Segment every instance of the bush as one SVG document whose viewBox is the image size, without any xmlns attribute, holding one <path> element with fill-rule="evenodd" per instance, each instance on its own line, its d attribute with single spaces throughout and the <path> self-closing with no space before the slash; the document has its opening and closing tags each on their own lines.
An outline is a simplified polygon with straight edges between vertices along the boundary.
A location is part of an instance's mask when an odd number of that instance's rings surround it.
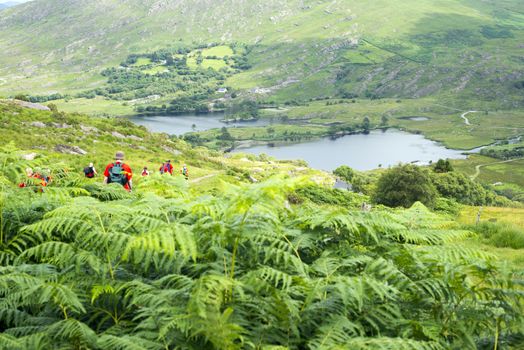
<svg viewBox="0 0 524 350">
<path fill-rule="evenodd" d="M 379 179 L 372 199 L 377 203 L 392 207 L 402 206 L 408 208 L 415 202 L 419 201 L 428 207 L 433 208 L 438 193 L 432 182 L 431 178 L 427 169 L 421 168 L 414 165 L 408 164 L 392 168 L 383 173 Z"/>
<path fill-rule="evenodd" d="M 445 173 L 453 171 L 453 168 L 449 160 L 447 160 L 439 159 L 436 163 L 433 168 L 434 172 L 439 173 Z"/>
<path fill-rule="evenodd" d="M 454 199 L 459 203 L 471 205 L 480 205 L 493 204 L 495 195 L 486 189 L 480 184 L 470 179 L 466 175 L 456 172 L 448 172 L 450 173 L 432 174 L 432 182 L 441 196 Z"/>
<path fill-rule="evenodd" d="M 337 176 L 343 180 L 349 183 L 353 180 L 353 178 L 355 175 L 355 171 L 351 168 L 347 166 L 344 165 L 339 167 L 333 171 L 333 174 Z"/>
<path fill-rule="evenodd" d="M 362 197 L 345 190 L 328 188 L 316 185 L 312 185 L 299 189 L 291 196 L 296 203 L 300 203 L 307 199 L 316 204 L 340 205 L 347 207 L 359 207 L 362 201 L 358 197 Z"/>
<path fill-rule="evenodd" d="M 455 200 L 444 198 L 437 198 L 436 202 L 435 203 L 434 210 L 438 211 L 455 216 L 456 216 L 460 213 L 461 207 Z"/>
</svg>

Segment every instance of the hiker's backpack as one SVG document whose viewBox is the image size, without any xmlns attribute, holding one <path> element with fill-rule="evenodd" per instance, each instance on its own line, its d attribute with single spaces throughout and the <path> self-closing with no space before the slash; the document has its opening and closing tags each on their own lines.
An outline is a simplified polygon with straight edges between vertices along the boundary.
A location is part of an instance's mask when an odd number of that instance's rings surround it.
<svg viewBox="0 0 524 350">
<path fill-rule="evenodd" d="M 113 165 L 109 171 L 108 183 L 117 183 L 123 185 L 125 185 L 128 181 L 127 177 L 124 172 L 122 163 L 113 163 Z"/>
<path fill-rule="evenodd" d="M 84 172 L 85 176 L 89 178 L 93 178 L 94 177 L 94 173 L 93 168 L 88 166 L 84 168 Z"/>
<path fill-rule="evenodd" d="M 43 186 L 47 186 L 47 185 L 50 181 L 50 176 L 42 175 L 40 175 L 40 179 L 42 180 L 42 184 Z"/>
</svg>

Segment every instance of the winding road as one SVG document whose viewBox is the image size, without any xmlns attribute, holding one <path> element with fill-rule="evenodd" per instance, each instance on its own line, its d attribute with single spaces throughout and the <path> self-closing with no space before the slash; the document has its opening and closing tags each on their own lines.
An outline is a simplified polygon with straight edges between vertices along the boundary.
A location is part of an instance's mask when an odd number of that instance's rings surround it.
<svg viewBox="0 0 524 350">
<path fill-rule="evenodd" d="M 520 157 L 522 158 L 516 158 L 508 160 L 495 162 L 477 165 L 475 168 L 476 171 L 475 174 L 471 175 L 470 178 L 471 180 L 475 180 L 480 174 L 481 168 L 487 166 L 497 164 L 507 163 L 516 161 L 524 159 L 524 158 Z"/>
<path fill-rule="evenodd" d="M 461 118 L 465 120 L 464 121 L 466 125 L 471 125 L 470 121 L 469 120 L 466 116 L 467 115 L 471 113 L 477 113 L 477 111 L 472 110 L 474 111 L 472 111 L 468 111 L 462 114 L 461 117 Z"/>
</svg>

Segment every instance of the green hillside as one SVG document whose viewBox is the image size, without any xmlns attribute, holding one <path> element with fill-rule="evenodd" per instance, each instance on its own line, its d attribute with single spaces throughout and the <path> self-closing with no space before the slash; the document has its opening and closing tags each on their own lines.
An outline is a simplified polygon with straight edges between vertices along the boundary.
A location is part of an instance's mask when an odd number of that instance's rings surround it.
<svg viewBox="0 0 524 350">
<path fill-rule="evenodd" d="M 0 137 L 6 142 L 0 150 L 0 349 L 343 349 L 520 349 L 524 338 L 522 283 L 524 229 L 519 208 L 487 208 L 480 225 L 471 225 L 476 209 L 441 198 L 433 211 L 416 201 L 410 208 L 391 208 L 380 205 L 362 211 L 362 202 L 372 201 L 367 195 L 332 189 L 333 175 L 309 169 L 302 164 L 241 155 L 231 157 L 203 148 L 192 148 L 183 141 L 148 132 L 124 120 L 37 110 L 18 106 L 22 102 L 0 101 Z M 153 168 L 168 157 L 176 164 L 187 163 L 192 171 L 188 182 L 181 175 L 136 177 L 132 194 L 115 185 L 101 185 L 101 178 L 85 179 L 80 169 L 92 160 L 100 170 L 118 149 L 126 151 L 126 162 L 136 170 L 146 164 Z M 38 184 L 18 188 L 28 166 L 53 178 L 43 193 Z M 453 173 L 439 174 L 453 180 Z M 380 174 L 365 178 L 371 182 Z"/>
<path fill-rule="evenodd" d="M 524 3 L 520 0 L 191 0 L 34 0 L 0 12 L 0 349 L 153 350 L 405 350 L 516 350 L 524 348 Z M 441 160 L 426 167 L 407 164 L 362 173 L 343 165 L 331 173 L 310 168 L 303 160 L 277 160 L 268 156 L 222 152 L 252 142 L 274 144 L 341 136 L 391 128 L 417 133 L 459 150 L 489 145 L 466 160 Z M 177 136 L 153 133 L 123 117 L 130 115 L 163 115 L 223 111 L 226 119 L 262 120 L 261 126 L 214 129 Z M 130 192 L 118 184 L 104 184 L 101 173 L 121 150 L 134 173 Z M 158 167 L 169 159 L 174 166 L 174 175 L 161 174 Z M 99 175 L 86 179 L 82 170 L 92 161 Z M 179 173 L 184 164 L 190 169 L 188 179 Z M 150 176 L 139 176 L 144 166 L 152 172 Z M 25 175 L 30 167 L 37 175 Z"/>
<path fill-rule="evenodd" d="M 34 95 L 67 94 L 103 87 L 107 81 L 100 73 L 105 68 L 116 67 L 130 55 L 177 47 L 181 42 L 187 45 L 232 44 L 239 43 L 249 48 L 248 60 L 250 68 L 227 78 L 226 85 L 244 91 L 245 95 L 282 102 L 330 96 L 356 96 L 370 98 L 394 97 L 413 98 L 438 95 L 442 98 L 461 101 L 462 106 L 471 105 L 471 101 L 488 101 L 495 107 L 514 108 L 523 106 L 522 83 L 524 79 L 521 54 L 524 37 L 524 5 L 516 0 L 475 2 L 449 0 L 437 1 L 335 1 L 215 1 L 203 0 L 190 2 L 168 1 L 79 1 L 37 0 L 0 13 L 0 62 L 0 93 L 11 95 L 20 92 Z M 204 62 L 202 69 L 219 69 L 225 66 L 219 61 Z"/>
</svg>

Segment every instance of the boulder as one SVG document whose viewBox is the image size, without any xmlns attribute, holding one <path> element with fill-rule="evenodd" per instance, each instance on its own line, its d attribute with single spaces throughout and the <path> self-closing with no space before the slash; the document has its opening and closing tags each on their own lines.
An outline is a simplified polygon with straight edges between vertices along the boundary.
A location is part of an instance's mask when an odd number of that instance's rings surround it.
<svg viewBox="0 0 524 350">
<path fill-rule="evenodd" d="M 34 160 L 37 156 L 39 154 L 32 152 L 34 153 L 25 154 L 21 156 L 22 159 L 30 161 Z"/>
<path fill-rule="evenodd" d="M 135 135 L 129 135 L 128 137 L 127 135 L 127 139 L 129 139 L 137 141 L 143 141 L 143 138 L 141 138 Z"/>
<path fill-rule="evenodd" d="M 88 152 L 84 150 L 77 146 L 72 146 L 59 144 L 55 147 L 55 151 L 59 152 L 60 153 L 78 155 L 86 155 Z"/>
<path fill-rule="evenodd" d="M 56 128 L 64 129 L 71 128 L 71 125 L 65 123 L 61 123 L 63 124 L 52 122 L 54 123 L 51 123 L 52 126 Z"/>
<path fill-rule="evenodd" d="M 41 128 L 45 128 L 46 126 L 46 124 L 42 122 L 36 121 L 31 123 L 28 125 L 35 127 Z"/>
<path fill-rule="evenodd" d="M 162 146 L 162 149 L 165 151 L 174 155 L 178 155 L 183 154 L 179 151 L 174 149 L 167 146 Z"/>
<path fill-rule="evenodd" d="M 13 102 L 22 107 L 39 110 L 50 111 L 50 108 L 46 106 L 40 104 L 28 102 L 26 101 L 17 100 L 13 100 Z"/>
<path fill-rule="evenodd" d="M 124 139 L 126 138 L 126 136 L 118 132 L 114 131 L 110 134 L 113 136 L 117 138 Z"/>
<path fill-rule="evenodd" d="M 83 125 L 80 125 L 80 128 L 83 132 L 88 133 L 94 132 L 98 132 L 98 129 L 96 127 L 92 127 Z"/>
</svg>

